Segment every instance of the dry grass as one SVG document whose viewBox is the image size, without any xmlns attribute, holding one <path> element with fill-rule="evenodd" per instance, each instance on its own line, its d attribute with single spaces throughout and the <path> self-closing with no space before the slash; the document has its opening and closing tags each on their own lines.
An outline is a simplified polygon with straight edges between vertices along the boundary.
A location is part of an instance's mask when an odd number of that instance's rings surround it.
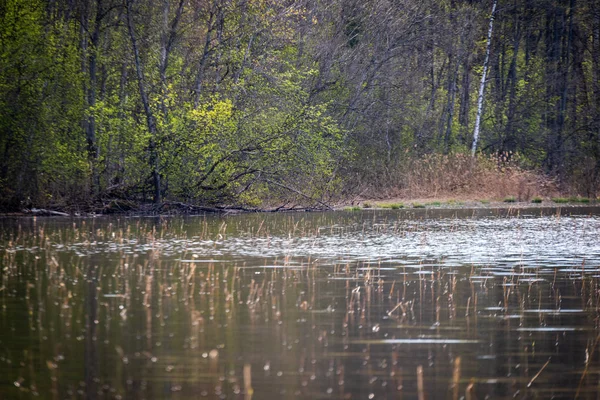
<svg viewBox="0 0 600 400">
<path fill-rule="evenodd" d="M 396 179 L 397 185 L 393 185 L 385 191 L 384 196 L 408 199 L 438 199 L 442 198 L 463 199 L 490 199 L 501 200 L 507 198 L 513 198 L 517 201 L 528 201 L 537 196 L 550 197 L 559 193 L 555 183 L 547 177 L 541 174 L 525 170 L 503 157 L 491 156 L 479 156 L 474 159 L 465 154 L 453 154 L 451 155 L 431 155 L 418 159 L 412 160 L 404 171 L 398 174 Z M 373 191 L 372 197 L 377 197 Z"/>
</svg>

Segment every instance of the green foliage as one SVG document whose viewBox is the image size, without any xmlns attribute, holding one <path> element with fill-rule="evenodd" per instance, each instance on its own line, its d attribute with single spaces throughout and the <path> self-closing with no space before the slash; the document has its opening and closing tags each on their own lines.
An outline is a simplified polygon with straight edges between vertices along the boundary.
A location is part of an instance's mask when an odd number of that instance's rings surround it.
<svg viewBox="0 0 600 400">
<path fill-rule="evenodd" d="M 489 7 L 473 1 L 456 6 L 426 0 L 422 7 L 403 7 L 368 0 L 359 8 L 346 9 L 342 2 L 309 2 L 298 8 L 273 0 L 232 3 L 111 0 L 87 3 L 32 0 L 5 0 L 0 7 L 0 208 L 97 202 L 112 198 L 151 201 L 155 183 L 163 199 L 187 202 L 255 205 L 317 202 L 370 192 L 400 193 L 426 181 L 438 195 L 478 189 L 474 179 L 485 182 L 485 171 L 518 168 L 542 172 L 558 179 L 565 191 L 595 197 L 600 189 L 600 147 L 595 126 L 594 85 L 597 49 L 581 52 L 593 34 L 592 8 L 584 3 L 571 10 L 561 3 L 534 22 L 523 4 L 514 5 L 515 20 L 499 14 L 493 38 L 489 82 L 486 91 L 480 147 L 485 153 L 476 161 L 485 168 L 473 173 L 469 153 L 478 94 L 475 82 L 480 78 Z M 573 61 L 570 65 L 550 56 L 545 40 L 528 42 L 530 47 L 512 45 L 527 41 L 526 33 L 565 44 L 572 36 L 573 44 L 562 56 Z M 572 12 L 574 36 L 566 26 L 545 21 Z M 442 181 L 436 174 L 436 167 L 452 172 L 453 179 Z M 408 179 L 416 165 L 424 166 L 421 179 Z M 436 20 L 436 29 L 423 31 L 421 20 Z M 515 29 L 516 19 L 531 29 Z"/>
<path fill-rule="evenodd" d="M 48 29 L 45 23 L 44 2 L 11 0 L 6 2 L 0 10 L 0 89 L 0 196 L 0 209 L 6 206 L 5 202 L 25 205 L 53 203 L 68 198 L 81 200 L 81 189 L 86 186 L 89 168 L 80 151 L 85 145 L 81 137 L 73 133 L 82 117 L 83 111 L 82 90 L 78 84 L 82 78 L 78 63 L 76 46 L 69 45 L 75 38 L 69 22 L 59 21 Z"/>
</svg>

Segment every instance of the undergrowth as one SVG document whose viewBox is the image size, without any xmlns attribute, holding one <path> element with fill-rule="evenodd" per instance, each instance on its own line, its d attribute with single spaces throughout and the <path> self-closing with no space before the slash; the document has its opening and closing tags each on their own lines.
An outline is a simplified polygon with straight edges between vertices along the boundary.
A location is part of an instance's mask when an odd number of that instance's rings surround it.
<svg viewBox="0 0 600 400">
<path fill-rule="evenodd" d="M 371 183 L 361 185 L 362 193 L 373 198 L 391 197 L 421 199 L 433 198 L 490 199 L 522 201 L 530 201 L 536 196 L 552 197 L 558 195 L 559 191 L 554 181 L 540 172 L 525 169 L 519 166 L 516 156 L 494 155 L 490 156 L 479 155 L 474 158 L 467 154 L 460 153 L 447 155 L 433 154 L 418 158 L 411 159 L 386 179 L 387 184 L 380 182 L 376 184 Z"/>
</svg>

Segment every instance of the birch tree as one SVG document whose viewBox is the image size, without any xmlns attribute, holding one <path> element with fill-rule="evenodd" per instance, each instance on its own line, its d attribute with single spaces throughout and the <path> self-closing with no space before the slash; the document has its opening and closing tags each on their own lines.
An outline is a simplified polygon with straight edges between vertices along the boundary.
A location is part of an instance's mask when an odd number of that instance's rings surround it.
<svg viewBox="0 0 600 400">
<path fill-rule="evenodd" d="M 471 151 L 472 156 L 474 157 L 477 149 L 478 142 L 480 131 L 480 127 L 486 82 L 486 78 L 489 61 L 494 18 L 497 5 L 497 0 L 494 0 L 490 17 L 486 48 L 486 52 L 483 67 L 483 71 L 479 90 L 477 112 L 473 136 Z"/>
</svg>

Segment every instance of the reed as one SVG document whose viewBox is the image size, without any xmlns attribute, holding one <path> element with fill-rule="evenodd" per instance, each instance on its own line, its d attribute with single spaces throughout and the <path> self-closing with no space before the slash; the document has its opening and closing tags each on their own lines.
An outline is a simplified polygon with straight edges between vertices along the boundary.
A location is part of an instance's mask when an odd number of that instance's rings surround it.
<svg viewBox="0 0 600 400">
<path fill-rule="evenodd" d="M 421 400 L 425 400 L 424 382 L 423 377 L 423 368 L 421 365 L 417 366 L 417 377 L 418 395 L 418 399 Z"/>
<path fill-rule="evenodd" d="M 405 198 L 458 197 L 465 198 L 504 198 L 508 196 L 513 196 L 521 200 L 529 200 L 533 193 L 551 195 L 558 192 L 553 182 L 541 173 L 522 169 L 514 158 L 510 158 L 503 155 L 479 156 L 474 160 L 467 154 L 452 154 L 450 155 L 431 155 L 411 161 L 410 166 L 399 179 L 402 185 L 396 196 Z"/>
</svg>

